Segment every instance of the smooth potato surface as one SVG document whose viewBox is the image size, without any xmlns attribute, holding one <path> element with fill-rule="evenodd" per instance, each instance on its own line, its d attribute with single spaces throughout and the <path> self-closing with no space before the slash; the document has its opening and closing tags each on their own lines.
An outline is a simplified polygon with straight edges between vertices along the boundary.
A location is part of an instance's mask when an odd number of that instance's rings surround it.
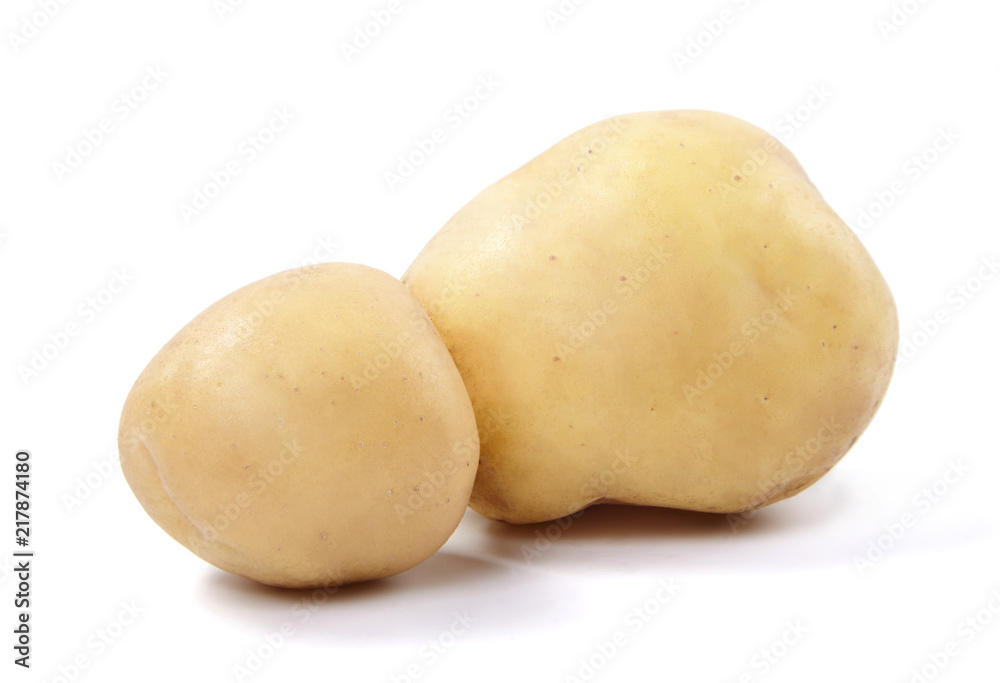
<svg viewBox="0 0 1000 683">
<path fill-rule="evenodd" d="M 893 296 L 868 253 L 845 223 L 828 206 L 789 151 L 763 131 L 734 117 L 702 111 L 667 111 L 622 116 L 579 131 L 482 192 L 455 215 L 421 252 L 402 279 L 425 307 L 453 355 L 479 417 L 498 411 L 510 417 L 483 447 L 471 506 L 488 517 L 522 523 L 552 520 L 601 501 L 718 512 L 747 511 L 794 494 L 816 481 L 842 457 L 868 424 L 887 388 L 899 339 Z"/>
<path fill-rule="evenodd" d="M 151 361 L 130 391 L 121 418 L 119 439 L 122 468 L 129 485 L 148 514 L 176 540 L 218 568 L 264 583 L 281 586 L 326 586 L 393 575 L 414 566 L 435 552 L 454 531 L 466 508 L 478 461 L 478 435 L 469 399 L 451 357 L 421 307 L 400 282 L 379 270 L 351 264 L 323 264 L 279 273 L 230 294 L 193 319 Z"/>
</svg>

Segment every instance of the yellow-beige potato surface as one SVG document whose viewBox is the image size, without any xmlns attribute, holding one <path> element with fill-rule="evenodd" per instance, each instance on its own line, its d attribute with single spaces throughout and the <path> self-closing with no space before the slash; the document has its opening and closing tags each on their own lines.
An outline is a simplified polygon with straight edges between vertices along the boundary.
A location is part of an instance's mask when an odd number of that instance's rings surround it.
<svg viewBox="0 0 1000 683">
<path fill-rule="evenodd" d="M 888 384 L 897 350 L 897 317 L 891 293 L 868 253 L 845 223 L 831 210 L 790 152 L 764 131 L 733 117 L 704 111 L 668 111 L 621 116 L 580 130 L 479 194 L 453 217 L 416 258 L 403 279 L 430 314 L 461 372 L 477 415 L 504 414 L 505 424 L 484 443 L 471 506 L 488 517 L 522 523 L 550 520 L 599 502 L 651 505 L 726 513 L 750 510 L 792 495 L 814 483 L 846 453 L 872 418 Z"/>
<path fill-rule="evenodd" d="M 119 444 L 123 473 L 145 511 L 176 540 L 216 567 L 266 584 L 294 587 L 318 586 L 390 576 L 415 566 L 436 551 L 451 535 L 466 509 L 478 462 L 478 436 L 470 401 L 450 355 L 419 304 L 399 281 L 378 270 L 353 264 L 325 264 L 286 271 L 240 289 L 206 309 L 169 341 L 139 376 L 125 403 L 120 423 Z"/>
</svg>

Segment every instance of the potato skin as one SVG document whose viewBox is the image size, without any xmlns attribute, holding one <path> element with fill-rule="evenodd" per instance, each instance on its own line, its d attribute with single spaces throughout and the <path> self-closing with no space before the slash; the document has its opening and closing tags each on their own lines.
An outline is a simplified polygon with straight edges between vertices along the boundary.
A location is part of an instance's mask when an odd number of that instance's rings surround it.
<svg viewBox="0 0 1000 683">
<path fill-rule="evenodd" d="M 897 313 L 889 288 L 861 243 L 823 199 L 789 151 L 764 131 L 733 117 L 701 110 L 636 113 L 602 122 L 575 133 L 476 196 L 427 244 L 402 279 L 424 306 L 455 358 L 479 417 L 500 409 L 510 419 L 483 445 L 471 506 L 488 517 L 519 523 L 549 521 L 601 501 L 730 513 L 758 508 L 803 490 L 832 468 L 869 424 L 890 380 L 898 341 Z"/>
<path fill-rule="evenodd" d="M 416 565 L 434 553 L 454 531 L 466 507 L 478 463 L 478 436 L 470 401 L 449 353 L 421 307 L 399 281 L 380 271 L 360 265 L 338 263 L 304 267 L 280 273 L 242 288 L 211 306 L 189 323 L 151 360 L 129 393 L 120 421 L 119 446 L 124 476 L 146 512 L 177 541 L 220 569 L 267 584 L 292 587 L 327 586 L 394 575 Z"/>
</svg>

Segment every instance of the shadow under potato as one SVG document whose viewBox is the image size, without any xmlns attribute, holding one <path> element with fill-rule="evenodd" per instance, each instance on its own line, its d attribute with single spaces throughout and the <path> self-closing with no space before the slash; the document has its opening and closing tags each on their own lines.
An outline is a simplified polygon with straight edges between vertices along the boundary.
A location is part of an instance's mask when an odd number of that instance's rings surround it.
<svg viewBox="0 0 1000 683">
<path fill-rule="evenodd" d="M 206 589 L 223 599 L 236 598 L 264 607 L 270 604 L 283 608 L 300 601 L 349 603 L 398 593 L 452 591 L 462 586 L 486 583 L 508 573 L 511 562 L 521 563 L 525 558 L 524 548 L 541 538 L 555 544 L 570 540 L 576 547 L 587 543 L 597 555 L 605 543 L 651 541 L 669 550 L 669 541 L 701 541 L 714 544 L 736 538 L 750 538 L 770 535 L 816 523 L 807 505 L 804 515 L 800 505 L 793 515 L 788 503 L 759 509 L 741 516 L 646 506 L 611 504 L 594 505 L 569 516 L 548 522 L 519 525 L 486 519 L 469 510 L 468 514 L 486 533 L 481 555 L 473 556 L 441 550 L 420 565 L 395 576 L 331 587 L 293 589 L 268 586 L 214 569 L 206 580 Z"/>
<path fill-rule="evenodd" d="M 815 495 L 806 500 L 785 501 L 743 514 L 720 514 L 667 508 L 613 504 L 594 505 L 572 515 L 544 523 L 518 525 L 481 518 L 477 520 L 488 540 L 484 545 L 485 552 L 508 563 L 530 567 L 577 571 L 584 567 L 620 566 L 619 554 L 626 546 L 630 564 L 636 570 L 658 571 L 666 566 L 718 566 L 720 562 L 740 562 L 765 548 L 772 549 L 788 544 L 788 537 L 804 529 L 815 529 L 835 520 L 837 507 L 827 505 L 826 495 Z"/>
<path fill-rule="evenodd" d="M 557 520 L 523 525 L 495 522 L 489 525 L 488 532 L 494 536 L 511 538 L 534 537 L 538 530 L 544 531 L 554 525 L 571 532 L 574 538 L 580 540 L 693 538 L 767 533 L 785 526 L 790 520 L 778 510 L 768 507 L 747 513 L 730 515 L 659 507 L 621 504 L 598 504 Z"/>
<path fill-rule="evenodd" d="M 419 565 L 400 574 L 390 577 L 329 587 L 299 588 L 284 588 L 265 585 L 218 570 L 206 578 L 206 588 L 223 599 L 236 598 L 254 603 L 259 607 L 274 605 L 285 608 L 301 601 L 319 604 L 330 602 L 346 603 L 390 595 L 397 592 L 430 592 L 454 590 L 457 586 L 489 580 L 492 575 L 506 572 L 501 563 L 486 557 L 472 557 L 441 550 Z"/>
<path fill-rule="evenodd" d="M 687 562 L 714 563 L 724 556 L 734 560 L 745 552 L 756 553 L 762 547 L 785 543 L 783 536 L 834 522 L 840 505 L 831 505 L 830 495 L 836 496 L 837 486 L 823 485 L 806 497 L 791 499 L 740 516 L 645 506 L 599 504 L 554 521 L 522 525 L 490 520 L 469 509 L 461 526 L 467 528 L 465 539 L 481 536 L 473 548 L 466 545 L 460 553 L 447 546 L 418 566 L 395 576 L 336 587 L 296 589 L 270 587 L 217 570 L 210 570 L 203 585 L 206 600 L 234 613 L 285 612 L 302 602 L 311 610 L 329 603 L 343 606 L 395 600 L 405 594 L 408 600 L 442 600 L 458 593 L 489 589 L 512 578 L 511 570 L 534 570 L 546 564 L 552 568 L 572 569 L 577 561 L 585 558 L 589 565 L 620 562 L 610 547 L 632 546 L 631 562 L 644 558 L 635 569 L 662 569 L 665 558 L 686 556 Z"/>
<path fill-rule="evenodd" d="M 202 601 L 215 613 L 262 635 L 276 631 L 313 643 L 344 646 L 369 642 L 372 637 L 412 644 L 414 651 L 428 640 L 440 636 L 457 618 L 472 619 L 477 631 L 503 636 L 512 632 L 547 628 L 542 620 L 525 626 L 524 615 L 539 610 L 539 594 L 550 596 L 560 592 L 572 605 L 583 604 L 578 588 L 552 577 L 539 576 L 526 587 L 523 577 L 511 570 L 510 564 L 485 555 L 474 556 L 443 549 L 418 566 L 393 577 L 344 585 L 333 589 L 286 589 L 266 586 L 219 571 L 207 575 L 201 585 Z"/>
<path fill-rule="evenodd" d="M 284 589 L 265 586 L 215 570 L 208 571 L 200 587 L 203 602 L 217 614 L 264 634 L 289 625 L 297 638 L 323 645 L 355 646 L 380 637 L 417 647 L 442 633 L 461 614 L 474 618 L 476 631 L 504 637 L 514 629 L 544 632 L 562 621 L 588 618 L 589 576 L 664 578 L 711 573 L 736 574 L 820 563 L 839 563 L 841 551 L 811 530 L 843 521 L 838 511 L 851 508 L 830 503 L 844 492 L 828 484 L 811 496 L 763 508 L 747 518 L 645 506 L 597 505 L 561 520 L 519 526 L 490 520 L 468 509 L 456 538 L 423 563 L 394 577 L 340 586 L 335 589 Z"/>
</svg>

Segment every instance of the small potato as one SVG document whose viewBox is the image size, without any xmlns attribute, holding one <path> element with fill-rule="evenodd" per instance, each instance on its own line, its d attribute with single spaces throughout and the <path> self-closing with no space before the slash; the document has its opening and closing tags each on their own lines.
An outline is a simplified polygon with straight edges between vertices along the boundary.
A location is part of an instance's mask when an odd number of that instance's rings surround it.
<svg viewBox="0 0 1000 683">
<path fill-rule="evenodd" d="M 452 353 L 480 419 L 498 411 L 509 417 L 484 444 L 471 506 L 488 517 L 521 523 L 547 521 L 602 501 L 718 512 L 742 512 L 791 496 L 815 482 L 844 455 L 871 420 L 890 380 L 899 336 L 891 292 L 863 245 L 820 195 L 790 151 L 763 131 L 736 118 L 701 110 L 636 113 L 596 124 L 570 136 L 476 196 L 427 244 L 403 278 L 430 315 Z"/>
<path fill-rule="evenodd" d="M 354 264 L 326 264 L 286 271 L 240 289 L 208 308 L 180 331 L 152 360 L 132 387 L 121 416 L 119 444 L 123 474 L 145 511 L 173 538 L 216 567 L 266 584 L 292 587 L 327 586 L 394 575 L 423 562 L 451 536 L 466 508 L 478 463 L 478 434 L 470 401 L 450 354 L 422 308 L 399 281 L 380 271 Z"/>
</svg>

